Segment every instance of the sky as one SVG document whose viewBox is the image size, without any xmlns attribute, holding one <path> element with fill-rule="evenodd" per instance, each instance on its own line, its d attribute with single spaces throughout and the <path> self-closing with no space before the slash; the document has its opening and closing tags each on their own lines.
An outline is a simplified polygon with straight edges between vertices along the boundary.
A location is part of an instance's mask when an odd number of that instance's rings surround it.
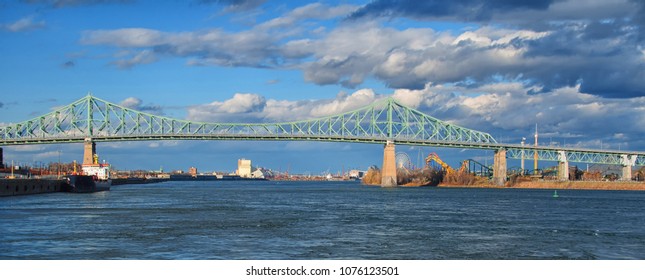
<svg viewBox="0 0 645 280">
<path fill-rule="evenodd" d="M 539 145 L 645 151 L 645 31 L 645 3 L 637 0 L 428 0 L 299 1 L 235 0 L 150 1 L 142 0 L 26 0 L 0 2 L 0 126 L 25 121 L 82 98 L 89 92 L 97 97 L 135 109 L 164 116 L 199 121 L 224 122 L 272 122 L 302 120 L 341 113 L 392 96 L 406 105 L 445 121 L 491 134 L 499 142 L 518 144 L 525 138 L 532 143 L 536 123 L 540 133 Z M 382 145 L 310 142 L 207 141 L 164 141 L 156 142 L 115 142 L 98 144 L 98 154 L 118 169 L 185 170 L 194 165 L 201 171 L 235 171 L 238 158 L 250 158 L 255 166 L 294 173 L 318 174 L 356 168 L 362 169 L 382 163 Z M 82 159 L 82 144 L 4 146 L 4 159 L 30 165 Z M 472 158 L 485 163 L 492 163 L 492 151 L 397 146 L 397 152 L 406 152 L 415 165 L 428 153 L 436 152 L 455 168 L 462 159 Z M 520 164 L 511 160 L 509 167 Z"/>
</svg>

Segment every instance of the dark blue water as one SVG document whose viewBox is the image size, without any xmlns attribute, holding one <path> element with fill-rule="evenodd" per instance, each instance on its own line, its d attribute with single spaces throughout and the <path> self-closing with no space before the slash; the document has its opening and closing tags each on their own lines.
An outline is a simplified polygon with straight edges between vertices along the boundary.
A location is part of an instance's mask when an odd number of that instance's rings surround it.
<svg viewBox="0 0 645 280">
<path fill-rule="evenodd" d="M 114 186 L 111 191 L 91 194 L 60 193 L 15 197 L 0 198 L 0 259 L 645 259 L 645 192 L 559 190 L 559 198 L 552 198 L 553 190 L 411 188 L 386 189 L 345 182 L 208 182 L 169 182 L 151 185 Z"/>
</svg>

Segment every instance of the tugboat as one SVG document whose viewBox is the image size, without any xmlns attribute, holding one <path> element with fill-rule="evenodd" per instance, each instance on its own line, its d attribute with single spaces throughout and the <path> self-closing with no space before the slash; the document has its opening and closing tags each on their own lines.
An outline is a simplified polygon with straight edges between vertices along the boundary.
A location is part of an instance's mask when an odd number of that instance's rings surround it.
<svg viewBox="0 0 645 280">
<path fill-rule="evenodd" d="M 98 162 L 98 156 L 94 154 L 92 164 L 82 164 L 82 174 L 77 174 L 76 171 L 71 175 L 67 175 L 67 183 L 68 187 L 66 191 L 77 193 L 88 193 L 104 191 L 109 191 L 112 181 L 110 178 L 110 165 L 106 163 L 102 164 Z M 74 169 L 76 169 L 76 164 L 74 164 Z"/>
</svg>

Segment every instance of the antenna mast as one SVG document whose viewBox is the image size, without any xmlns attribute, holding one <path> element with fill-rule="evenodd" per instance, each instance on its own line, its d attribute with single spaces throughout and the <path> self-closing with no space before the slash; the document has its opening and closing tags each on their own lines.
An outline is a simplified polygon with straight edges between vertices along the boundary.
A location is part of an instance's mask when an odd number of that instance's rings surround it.
<svg viewBox="0 0 645 280">
<path fill-rule="evenodd" d="M 534 174 L 537 175 L 538 175 L 538 153 L 536 149 L 534 152 Z M 535 140 L 535 147 L 539 146 L 538 145 L 538 129 L 537 124 L 536 122 L 535 131 L 535 136 L 534 134 Z"/>
</svg>

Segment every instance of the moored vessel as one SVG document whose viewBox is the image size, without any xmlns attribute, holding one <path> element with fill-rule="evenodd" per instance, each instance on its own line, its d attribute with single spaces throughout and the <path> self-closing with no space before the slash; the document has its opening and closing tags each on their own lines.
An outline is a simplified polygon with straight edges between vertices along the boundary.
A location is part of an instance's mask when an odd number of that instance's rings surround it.
<svg viewBox="0 0 645 280">
<path fill-rule="evenodd" d="M 97 180 L 96 176 L 84 175 L 68 175 L 67 178 L 67 188 L 64 190 L 68 192 L 81 193 L 88 193 L 104 191 L 109 191 L 111 184 L 111 180 Z"/>
<path fill-rule="evenodd" d="M 67 176 L 67 187 L 66 191 L 77 193 L 88 193 L 104 191 L 109 191 L 111 186 L 110 171 L 110 165 L 106 163 L 102 164 L 98 162 L 98 155 L 93 155 L 92 163 L 82 165 L 82 174 L 77 174 L 75 169 L 74 174 Z M 74 167 L 76 170 L 76 163 Z"/>
</svg>

